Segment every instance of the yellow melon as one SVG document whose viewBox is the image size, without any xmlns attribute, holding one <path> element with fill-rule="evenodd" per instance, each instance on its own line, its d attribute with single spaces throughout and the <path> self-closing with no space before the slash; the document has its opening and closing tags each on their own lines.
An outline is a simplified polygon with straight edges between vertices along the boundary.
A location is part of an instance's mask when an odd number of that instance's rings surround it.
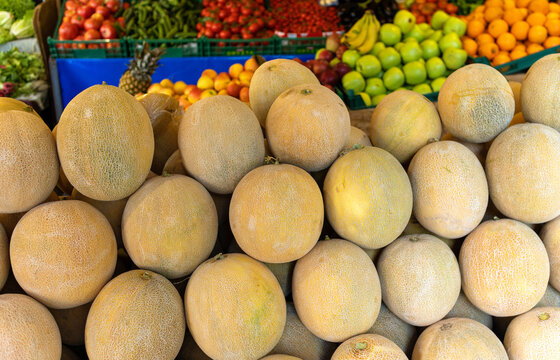
<svg viewBox="0 0 560 360">
<path fill-rule="evenodd" d="M 382 303 L 379 314 L 374 324 L 367 332 L 367 333 L 380 335 L 394 342 L 405 354 L 409 355 L 411 354 L 418 335 L 415 327 L 403 321 L 394 314 Z"/>
<path fill-rule="evenodd" d="M 167 160 L 164 165 L 162 173 L 163 174 L 167 173 L 168 174 L 173 174 L 188 175 L 184 167 L 182 160 L 181 155 L 179 150 L 176 150 Z"/>
<path fill-rule="evenodd" d="M 354 146 L 356 145 L 367 146 L 372 146 L 372 144 L 367 134 L 362 130 L 356 127 L 352 126 L 351 125 L 351 129 L 349 139 L 345 146 L 344 145 L 344 150 L 350 149 Z"/>
<path fill-rule="evenodd" d="M 560 307 L 539 307 L 531 310 L 513 319 L 507 329 L 504 339 L 504 344 L 510 360 L 532 360 L 557 359 L 560 355 Z"/>
<path fill-rule="evenodd" d="M 421 234 L 427 234 L 436 236 L 437 238 L 441 240 L 449 246 L 455 254 L 458 254 L 460 247 L 462 243 L 462 239 L 451 239 L 436 235 L 423 227 L 414 216 L 411 216 L 407 225 L 403 231 L 400 236 L 408 235 Z"/>
<path fill-rule="evenodd" d="M 274 354 L 276 355 L 270 355 L 263 358 L 260 360 L 304 360 L 297 357 L 292 356 L 288 355 L 278 354 Z"/>
<path fill-rule="evenodd" d="M 438 98 L 438 107 L 442 122 L 445 127 L 453 136 L 466 141 L 476 143 L 488 142 L 493 139 L 506 128 L 512 119 L 515 108 L 515 102 L 512 90 L 506 79 L 500 72 L 488 65 L 474 63 L 463 67 L 453 72 L 446 80 L 440 90 Z"/>
<path fill-rule="evenodd" d="M 547 222 L 560 215 L 560 152 L 560 133 L 545 125 L 525 123 L 510 127 L 495 139 L 488 152 L 486 162 L 486 169 L 491 199 L 498 210 L 506 216 L 527 223 L 540 223 Z"/>
<path fill-rule="evenodd" d="M 490 143 L 473 143 L 458 139 L 450 135 L 445 139 L 441 139 L 441 141 L 448 140 L 457 142 L 463 145 L 473 152 L 483 166 L 485 163 L 486 156 Z"/>
<path fill-rule="evenodd" d="M 353 336 L 363 333 L 372 327 L 378 315 L 381 302 L 381 291 L 378 274 L 373 263 L 367 254 L 357 246 L 345 240 L 336 239 L 321 241 L 306 255 L 297 262 L 294 271 L 292 289 L 294 304 L 301 321 L 313 334 L 324 340 L 334 342 L 342 342 Z"/>
<path fill-rule="evenodd" d="M 54 189 L 59 175 L 59 166 L 54 139 L 48 127 L 39 117 L 24 111 L 12 110 L 0 113 L 0 166 L 0 213 L 16 213 L 26 211 L 44 201 Z"/>
<path fill-rule="evenodd" d="M 459 258 L 461 270 L 463 290 L 470 301 L 478 308 L 488 314 L 501 317 L 506 316 L 513 316 L 526 312 L 536 305 L 545 293 L 549 277 L 550 266 L 545 247 L 536 233 L 523 223 L 508 219 L 486 221 L 477 227 L 465 240 L 462 246 Z"/>
<path fill-rule="evenodd" d="M 529 122 L 544 124 L 554 128 L 560 131 L 560 119 L 558 116 L 558 104 L 560 101 L 560 90 L 557 85 L 560 80 L 560 54 L 550 54 L 538 60 L 530 67 L 525 76 L 522 83 L 520 100 L 524 118 Z"/>
<path fill-rule="evenodd" d="M 549 257 L 551 273 L 550 274 L 550 283 L 556 290 L 560 291 L 560 216 L 544 226 L 540 232 L 540 236 L 546 248 Z"/>
<path fill-rule="evenodd" d="M 472 360 L 509 360 L 503 345 L 492 331 L 480 323 L 471 319 L 461 318 L 451 318 L 442 320 L 432 325 L 422 332 L 415 346 L 411 360 L 447 360 L 451 359 Z"/>
<path fill-rule="evenodd" d="M 0 289 L 1 291 L 7 279 L 10 272 L 9 246 L 9 240 L 4 229 L 0 223 Z"/>
<path fill-rule="evenodd" d="M 5 112 L 12 110 L 22 111 L 33 114 L 40 117 L 31 106 L 23 102 L 13 98 L 7 97 L 0 97 L 0 113 Z"/>
<path fill-rule="evenodd" d="M 13 272 L 18 282 L 27 293 L 51 308 L 62 309 L 75 307 L 91 302 L 114 273 L 117 257 L 117 251 L 115 237 L 110 225 L 104 216 L 89 204 L 74 199 L 43 204 L 32 209 L 20 220 L 13 232 L 10 245 L 10 255 Z"/>
<path fill-rule="evenodd" d="M 218 230 L 218 219 L 215 205 L 208 191 L 199 183 L 193 179 L 182 175 L 173 175 L 166 177 L 157 177 L 147 181 L 138 191 L 129 198 L 124 211 L 122 221 L 123 242 L 130 257 L 138 267 L 154 271 L 171 279 L 183 277 L 193 272 L 196 267 L 208 258 L 216 242 Z"/>
<path fill-rule="evenodd" d="M 271 353 L 276 354 L 287 354 L 307 360 L 320 360 L 329 359 L 336 349 L 337 344 L 325 341 L 317 337 L 305 327 L 299 318 L 293 303 L 287 303 L 287 313 L 285 329 L 278 343 Z"/>
<path fill-rule="evenodd" d="M 493 325 L 493 321 L 492 316 L 489 315 L 480 310 L 473 305 L 464 294 L 465 293 L 461 292 L 455 304 L 451 310 L 447 314 L 444 318 L 468 318 L 479 322 L 484 325 L 490 329 L 492 329 Z"/>
<path fill-rule="evenodd" d="M 178 143 L 185 170 L 206 187 L 209 191 L 220 194 L 231 194 L 243 176 L 253 169 L 263 164 L 265 154 L 263 134 L 256 117 L 249 107 L 239 100 L 228 95 L 219 95 L 203 99 L 190 106 L 185 113 L 180 125 Z"/>
<path fill-rule="evenodd" d="M 324 183 L 323 190 L 326 212 L 330 223 L 336 232 L 340 236 L 353 242 L 364 248 L 375 249 L 384 247 L 397 238 L 405 228 L 412 212 L 412 190 L 407 174 L 398 160 L 385 150 L 373 147 L 366 148 L 351 151 L 338 159 L 329 170 Z"/>
<path fill-rule="evenodd" d="M 90 360 L 109 359 L 127 359 L 144 358 L 149 359 L 172 360 L 178 355 L 185 333 L 185 316 L 180 295 L 171 283 L 164 276 L 145 270 L 132 270 L 118 276 L 109 282 L 101 291 L 93 303 L 88 315 L 85 331 L 85 347 Z"/>
<path fill-rule="evenodd" d="M 231 229 L 236 240 L 243 251 L 257 260 L 270 263 L 284 263 L 294 261 L 302 257 L 312 249 L 317 242 L 322 231 L 324 215 L 323 198 L 320 190 L 313 178 L 305 171 L 295 166 L 287 164 L 273 164 L 259 167 L 251 171 L 240 181 L 233 194 L 229 210 L 229 217 Z"/>
<path fill-rule="evenodd" d="M 392 341 L 380 335 L 372 334 L 363 334 L 351 338 L 347 340 L 340 345 L 332 356 L 331 360 L 356 360 L 365 359 L 388 360 L 408 360 L 408 358 L 402 350 Z"/>
<path fill-rule="evenodd" d="M 329 167 L 344 148 L 350 138 L 350 118 L 348 110 L 341 99 L 334 92 L 319 84 L 304 84 L 291 87 L 280 95 L 271 106 L 267 116 L 266 125 L 266 134 L 271 151 L 281 162 L 295 165 L 309 171 L 318 171 Z"/>
<path fill-rule="evenodd" d="M 62 113 L 57 129 L 57 146 L 62 167 L 69 181 L 79 192 L 92 199 L 106 201 L 118 200 L 129 196 L 142 185 L 150 170 L 154 152 L 154 137 L 150 120 L 144 108 L 134 97 L 123 90 L 109 85 L 95 85 L 83 91 L 71 100 Z"/>
<path fill-rule="evenodd" d="M 402 163 L 408 161 L 416 152 L 430 141 L 439 140 L 442 130 L 440 118 L 434 104 L 422 95 L 410 90 L 399 90 L 384 97 L 374 110 L 372 114 L 370 128 L 370 135 L 373 145 L 385 149 L 398 159 Z"/>
<path fill-rule="evenodd" d="M 61 360 L 62 347 L 60 333 L 54 319 L 47 309 L 47 308 L 28 296 L 19 294 L 4 294 L 0 296 L 0 359 L 7 360 L 38 359 L 45 360 Z"/>
<path fill-rule="evenodd" d="M 463 237 L 472 231 L 481 221 L 485 213 L 488 203 L 488 187 L 484 170 L 474 153 L 464 146 L 454 141 L 442 141 L 429 144 L 418 151 L 410 163 L 408 171 L 414 199 L 413 213 L 416 219 L 427 229 L 437 235 L 453 239 Z"/>
<path fill-rule="evenodd" d="M 260 123 L 264 128 L 268 112 L 273 103 L 280 94 L 286 90 L 296 85 L 303 84 L 319 84 L 317 77 L 307 67 L 292 60 L 284 59 L 276 59 L 267 62 L 257 68 L 251 79 L 249 90 L 249 94 L 250 104 Z"/>
<path fill-rule="evenodd" d="M 62 340 L 62 343 L 71 346 L 79 346 L 84 345 L 85 326 L 88 314 L 92 303 L 88 303 L 77 307 L 68 309 L 49 309 L 55 320 L 59 328 Z"/>
<path fill-rule="evenodd" d="M 518 81 L 508 81 L 508 83 L 511 87 L 514 98 L 515 103 L 515 107 L 514 114 L 516 114 L 522 111 L 520 98 L 521 92 L 522 83 Z"/>
<path fill-rule="evenodd" d="M 461 288 L 461 277 L 457 260 L 449 247 L 440 240 L 433 236 L 425 234 L 415 234 L 399 238 L 383 250 L 377 262 L 384 302 L 393 313 L 404 321 L 415 326 L 428 326 L 440 320 L 452 309 L 458 298 Z"/>
</svg>

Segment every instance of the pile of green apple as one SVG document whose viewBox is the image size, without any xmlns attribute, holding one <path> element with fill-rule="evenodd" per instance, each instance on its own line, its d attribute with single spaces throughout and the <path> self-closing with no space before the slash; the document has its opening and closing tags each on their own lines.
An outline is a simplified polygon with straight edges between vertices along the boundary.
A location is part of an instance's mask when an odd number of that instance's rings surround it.
<svg viewBox="0 0 560 360">
<path fill-rule="evenodd" d="M 369 54 L 360 54 L 355 50 L 345 50 L 341 60 L 353 69 L 342 77 L 342 85 L 347 91 L 351 90 L 362 97 L 366 106 L 377 105 L 387 93 L 402 89 L 408 89 L 424 94 L 438 92 L 446 78 L 453 71 L 463 66 L 467 59 L 467 53 L 462 47 L 461 37 L 465 34 L 467 25 L 463 20 L 449 15 L 442 11 L 437 11 L 433 16 L 430 24 L 416 24 L 415 16 L 407 10 L 401 10 L 395 15 L 393 23 L 386 23 L 380 27 L 377 42 Z"/>
</svg>

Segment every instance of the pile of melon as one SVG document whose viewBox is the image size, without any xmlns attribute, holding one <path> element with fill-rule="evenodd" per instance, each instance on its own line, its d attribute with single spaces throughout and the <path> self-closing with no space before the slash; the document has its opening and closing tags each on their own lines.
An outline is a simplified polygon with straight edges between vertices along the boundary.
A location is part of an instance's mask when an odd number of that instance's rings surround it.
<svg viewBox="0 0 560 360">
<path fill-rule="evenodd" d="M 533 64 L 522 84 L 510 84 L 497 70 L 485 65 L 469 65 L 451 74 L 442 87 L 436 106 L 421 95 L 404 89 L 386 96 L 373 113 L 367 133 L 351 126 L 350 114 L 338 95 L 319 84 L 309 69 L 291 60 L 274 60 L 261 65 L 252 78 L 250 106 L 227 95 L 202 99 L 183 112 L 174 99 L 151 93 L 138 100 L 113 85 L 93 85 L 68 103 L 53 133 L 27 105 L 0 97 L 0 360 L 18 359 L 297 360 L 407 359 L 420 360 L 560 360 L 560 65 L 560 56 L 554 53 Z"/>
</svg>

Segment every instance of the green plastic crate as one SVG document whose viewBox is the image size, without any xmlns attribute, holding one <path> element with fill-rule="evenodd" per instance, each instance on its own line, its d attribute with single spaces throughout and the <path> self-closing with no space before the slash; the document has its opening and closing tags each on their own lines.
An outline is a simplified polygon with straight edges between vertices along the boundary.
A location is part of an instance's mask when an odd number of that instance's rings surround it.
<svg viewBox="0 0 560 360">
<path fill-rule="evenodd" d="M 277 38 L 277 44 L 278 54 L 314 54 L 320 49 L 325 47 L 326 43 L 326 37 L 305 37 L 291 38 Z"/>
<path fill-rule="evenodd" d="M 541 51 L 507 63 L 500 65 L 494 67 L 504 75 L 508 75 L 522 72 L 530 68 L 535 62 L 543 57 L 551 54 L 560 53 L 560 46 L 556 46 L 551 48 L 547 49 Z M 476 57 L 475 62 L 490 65 L 490 61 L 485 57 L 477 58 Z"/>
<path fill-rule="evenodd" d="M 202 43 L 203 51 L 203 56 L 234 56 L 257 55 L 273 55 L 277 54 L 276 49 L 276 37 L 274 37 L 263 39 L 214 39 L 203 37 L 198 39 Z"/>
<path fill-rule="evenodd" d="M 151 49 L 159 47 L 162 47 L 166 49 L 165 54 L 161 57 L 197 57 L 202 56 L 204 39 L 198 39 L 194 38 L 190 39 L 136 39 L 126 38 L 129 56 L 134 56 L 136 50 L 142 48 L 144 42 L 148 44 Z"/>
</svg>

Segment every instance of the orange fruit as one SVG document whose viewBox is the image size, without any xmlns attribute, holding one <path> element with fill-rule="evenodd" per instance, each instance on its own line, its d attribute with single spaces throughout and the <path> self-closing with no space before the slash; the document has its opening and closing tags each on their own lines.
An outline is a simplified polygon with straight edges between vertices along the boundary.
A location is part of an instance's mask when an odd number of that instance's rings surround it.
<svg viewBox="0 0 560 360">
<path fill-rule="evenodd" d="M 187 86 L 187 84 L 186 83 L 182 81 L 177 81 L 173 86 L 173 90 L 175 94 L 182 95 L 184 92 Z"/>
<path fill-rule="evenodd" d="M 483 5 L 479 6 L 478 6 L 473 13 L 476 14 L 484 13 L 486 7 Z"/>
<path fill-rule="evenodd" d="M 511 33 L 514 35 L 517 40 L 524 40 L 527 38 L 530 27 L 528 23 L 524 21 L 521 21 L 514 24 L 511 29 Z"/>
<path fill-rule="evenodd" d="M 547 19 L 560 19 L 560 14 L 555 12 L 549 12 L 547 15 Z"/>
<path fill-rule="evenodd" d="M 488 29 L 489 34 L 493 36 L 494 38 L 498 38 L 501 34 L 506 33 L 508 30 L 508 25 L 505 20 L 499 19 L 495 19 L 489 24 Z"/>
<path fill-rule="evenodd" d="M 501 52 L 497 54 L 496 55 L 491 63 L 496 66 L 498 65 L 501 65 L 507 63 L 511 61 L 511 59 L 508 53 L 506 52 Z"/>
<path fill-rule="evenodd" d="M 518 60 L 516 59 L 522 58 L 528 55 L 526 51 L 524 49 L 520 49 L 518 50 L 514 49 L 510 54 L 510 58 L 513 60 Z"/>
<path fill-rule="evenodd" d="M 545 26 L 549 35 L 552 36 L 556 36 L 560 35 L 560 19 L 550 19 L 546 21 Z"/>
<path fill-rule="evenodd" d="M 547 36 L 547 30 L 544 26 L 538 25 L 531 27 L 528 34 L 528 38 L 530 42 L 540 44 L 544 42 L 546 40 Z"/>
<path fill-rule="evenodd" d="M 484 43 L 486 44 L 482 44 L 479 48 L 479 53 L 481 56 L 485 56 L 490 60 L 492 60 L 499 52 L 499 50 L 498 46 L 494 43 Z"/>
<path fill-rule="evenodd" d="M 512 50 L 516 45 L 516 40 L 515 36 L 510 33 L 504 33 L 499 36 L 497 40 L 497 44 L 501 50 L 508 51 Z"/>
<path fill-rule="evenodd" d="M 527 17 L 526 21 L 532 26 L 540 25 L 544 25 L 547 19 L 545 15 L 541 13 L 532 13 Z"/>
<path fill-rule="evenodd" d="M 479 20 L 471 20 L 467 25 L 467 35 L 472 38 L 475 38 L 485 30 L 485 23 Z"/>
<path fill-rule="evenodd" d="M 512 51 L 521 51 L 526 52 L 526 46 L 523 44 L 518 43 L 514 48 Z"/>
<path fill-rule="evenodd" d="M 161 80 L 160 85 L 164 88 L 174 89 L 173 88 L 174 85 L 172 81 L 166 78 L 166 79 Z"/>
<path fill-rule="evenodd" d="M 516 7 L 515 2 L 515 0 L 504 0 L 504 4 L 503 7 L 505 10 L 512 9 Z"/>
<path fill-rule="evenodd" d="M 484 17 L 485 21 L 490 22 L 496 19 L 497 19 L 501 18 L 504 12 L 502 8 L 500 7 L 487 7 L 484 13 Z"/>
<path fill-rule="evenodd" d="M 544 44 L 543 44 L 546 49 L 560 45 L 560 37 L 558 36 L 550 36 L 545 40 Z"/>
<path fill-rule="evenodd" d="M 549 12 L 558 13 L 560 13 L 560 5 L 556 3 L 549 3 Z"/>
<path fill-rule="evenodd" d="M 463 40 L 463 48 L 467 53 L 467 54 L 471 56 L 476 57 L 478 48 L 478 44 L 473 39 L 466 37 Z"/>
<path fill-rule="evenodd" d="M 530 13 L 540 13 L 546 15 L 549 11 L 549 4 L 548 0 L 531 0 L 531 1 L 528 8 Z"/>
<path fill-rule="evenodd" d="M 476 40 L 479 46 L 479 47 L 484 44 L 489 43 L 493 43 L 494 41 L 493 37 L 490 34 L 486 33 L 482 33 L 476 37 Z"/>
<path fill-rule="evenodd" d="M 529 5 L 531 1 L 532 0 L 516 0 L 516 4 L 517 8 L 527 8 Z"/>
<path fill-rule="evenodd" d="M 540 44 L 530 43 L 527 48 L 527 53 L 530 54 L 531 54 L 544 50 L 544 47 L 541 45 Z"/>
<path fill-rule="evenodd" d="M 510 27 L 514 24 L 519 21 L 522 21 L 524 17 L 523 16 L 522 12 L 518 9 L 514 8 L 515 9 L 509 9 L 504 12 L 503 18 L 507 23 Z"/>
</svg>

